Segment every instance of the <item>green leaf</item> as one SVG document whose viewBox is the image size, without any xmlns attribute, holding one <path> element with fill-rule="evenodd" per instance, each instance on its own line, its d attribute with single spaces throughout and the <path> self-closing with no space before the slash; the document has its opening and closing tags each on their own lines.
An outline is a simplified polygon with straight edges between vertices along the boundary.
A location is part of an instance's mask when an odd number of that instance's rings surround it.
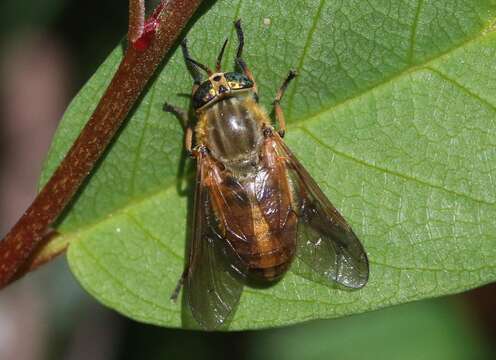
<svg viewBox="0 0 496 360">
<path fill-rule="evenodd" d="M 493 32 L 496 16 L 496 0 L 392 1 L 279 1 L 262 4 L 255 0 L 217 1 L 194 25 L 188 36 L 195 58 L 212 65 L 225 36 L 230 39 L 224 68 L 230 68 L 235 47 L 233 20 L 242 17 L 246 34 L 245 57 L 258 82 L 262 103 L 268 107 L 289 68 L 296 68 L 300 74 L 288 90 L 283 104 L 289 124 L 287 142 L 336 206 L 350 222 L 367 250 L 371 262 L 370 283 L 360 291 L 343 291 L 328 288 L 289 273 L 282 282 L 268 289 L 246 288 L 230 329 L 241 329 L 277 326 L 318 318 L 337 317 L 419 299 L 460 292 L 496 280 L 496 186 L 496 36 Z M 164 101 L 185 106 L 191 83 L 179 51 L 175 52 L 137 106 L 133 114 L 59 226 L 63 241 L 70 242 L 68 256 L 71 268 L 85 289 L 105 304 L 136 320 L 172 327 L 181 327 L 181 306 L 168 300 L 183 269 L 190 190 L 183 190 L 192 173 L 189 160 L 184 160 L 182 131 L 176 119 L 162 111 Z M 71 104 L 60 126 L 42 178 L 45 182 L 84 125 L 122 56 L 121 48 L 116 49 Z"/>
</svg>

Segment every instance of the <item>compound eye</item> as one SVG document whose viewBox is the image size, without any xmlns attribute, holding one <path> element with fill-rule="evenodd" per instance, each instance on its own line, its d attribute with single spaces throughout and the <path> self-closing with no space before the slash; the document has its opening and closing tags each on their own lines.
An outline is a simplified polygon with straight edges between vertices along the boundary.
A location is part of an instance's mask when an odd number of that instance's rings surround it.
<svg viewBox="0 0 496 360">
<path fill-rule="evenodd" d="M 199 87 L 196 91 L 193 96 L 193 106 L 196 110 L 197 109 L 203 106 L 212 100 L 215 96 L 214 91 L 212 85 L 210 81 L 204 81 Z"/>
<path fill-rule="evenodd" d="M 216 76 L 212 79 L 217 82 L 218 82 L 223 78 L 219 75 Z"/>
<path fill-rule="evenodd" d="M 248 79 L 248 77 L 243 74 L 235 72 L 228 72 L 230 73 L 225 73 L 224 76 L 230 88 L 233 90 L 247 89 L 253 87 L 253 83 L 252 81 Z"/>
</svg>

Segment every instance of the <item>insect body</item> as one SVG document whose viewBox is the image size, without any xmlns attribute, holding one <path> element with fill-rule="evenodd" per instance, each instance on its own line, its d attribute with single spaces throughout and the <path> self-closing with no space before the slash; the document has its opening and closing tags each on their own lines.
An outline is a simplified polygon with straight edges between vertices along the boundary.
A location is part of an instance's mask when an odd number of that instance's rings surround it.
<svg viewBox="0 0 496 360">
<path fill-rule="evenodd" d="M 337 283 L 350 288 L 362 288 L 368 280 L 368 261 L 362 246 L 350 227 L 321 191 L 318 186 L 284 143 L 285 123 L 280 101 L 287 86 L 295 74 L 292 70 L 278 92 L 273 105 L 280 130 L 274 131 L 269 117 L 259 104 L 256 84 L 250 71 L 242 59 L 243 34 L 239 20 L 236 25 L 239 43 L 236 60 L 243 73 L 220 71 L 220 64 L 226 42 L 218 56 L 216 72 L 190 58 L 185 42 L 182 51 L 195 81 L 192 98 L 197 118 L 195 130 L 195 146 L 192 151 L 192 128 L 184 110 L 167 105 L 165 109 L 183 118 L 186 130 L 186 147 L 197 160 L 197 173 L 194 212 L 194 228 L 189 260 L 184 276 L 186 295 L 194 317 L 204 328 L 213 329 L 224 323 L 237 305 L 244 282 L 268 283 L 275 282 L 285 274 L 296 257 L 317 274 L 332 283 Z M 202 82 L 199 68 L 207 72 L 208 80 Z"/>
<path fill-rule="evenodd" d="M 251 93 L 226 99 L 213 105 L 201 115 L 198 131 L 198 140 L 208 145 L 209 154 L 202 154 L 210 158 L 205 161 L 205 177 L 199 180 L 209 187 L 208 199 L 211 209 L 207 209 L 217 220 L 218 224 L 214 224 L 219 237 L 225 240 L 232 248 L 239 263 L 233 265 L 239 273 L 257 280 L 274 280 L 280 277 L 287 269 L 293 257 L 295 248 L 296 216 L 291 207 L 291 196 L 288 181 L 284 167 L 278 162 L 271 148 L 270 129 L 267 123 L 267 116 L 257 104 Z"/>
</svg>

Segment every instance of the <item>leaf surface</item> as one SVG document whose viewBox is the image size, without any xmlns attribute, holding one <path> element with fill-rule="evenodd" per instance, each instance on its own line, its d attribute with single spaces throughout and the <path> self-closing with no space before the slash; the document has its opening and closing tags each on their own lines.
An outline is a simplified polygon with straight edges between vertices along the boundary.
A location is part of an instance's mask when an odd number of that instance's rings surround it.
<svg viewBox="0 0 496 360">
<path fill-rule="evenodd" d="M 286 141 L 328 196 L 348 220 L 363 243 L 371 261 L 370 282 L 364 289 L 350 292 L 332 289 L 289 273 L 280 284 L 265 290 L 246 288 L 230 329 L 273 327 L 311 319 L 337 317 L 416 300 L 459 292 L 496 280 L 496 207 L 495 202 L 496 150 L 496 0 L 470 0 L 301 1 L 293 0 L 266 2 L 247 0 L 235 2 L 218 0 L 194 25 L 188 36 L 194 58 L 212 65 L 226 35 L 230 39 L 223 67 L 230 70 L 236 43 L 232 22 L 241 16 L 246 36 L 245 58 L 258 82 L 262 104 L 269 107 L 276 90 L 291 67 L 300 73 L 282 101 L 289 125 Z M 188 204 L 193 167 L 183 154 L 182 131 L 177 120 L 161 110 L 165 101 L 187 107 L 190 90 L 191 82 L 178 49 L 147 90 L 125 126 L 58 227 L 63 241 L 69 242 L 68 256 L 71 268 L 84 288 L 105 304 L 136 320 L 172 327 L 182 326 L 181 305 L 168 301 L 182 271 L 188 222 Z M 52 146 L 41 181 L 51 174 L 91 113 L 118 64 L 123 52 L 118 46 L 69 106 Z"/>
</svg>

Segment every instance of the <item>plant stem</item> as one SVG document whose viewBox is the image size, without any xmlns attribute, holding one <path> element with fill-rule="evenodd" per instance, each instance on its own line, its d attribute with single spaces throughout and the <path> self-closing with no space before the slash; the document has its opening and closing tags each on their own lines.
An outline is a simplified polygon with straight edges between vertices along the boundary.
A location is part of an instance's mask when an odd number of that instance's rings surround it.
<svg viewBox="0 0 496 360">
<path fill-rule="evenodd" d="M 130 42 L 123 59 L 109 86 L 86 125 L 55 172 L 20 219 L 0 243 L 0 289 L 25 273 L 29 267 L 29 260 L 39 249 L 52 224 L 56 221 L 105 150 L 161 61 L 174 44 L 183 29 L 200 4 L 202 0 L 174 0 L 162 1 L 146 24 L 141 20 L 144 15 L 143 0 L 130 0 L 130 19 L 129 28 Z"/>
</svg>

